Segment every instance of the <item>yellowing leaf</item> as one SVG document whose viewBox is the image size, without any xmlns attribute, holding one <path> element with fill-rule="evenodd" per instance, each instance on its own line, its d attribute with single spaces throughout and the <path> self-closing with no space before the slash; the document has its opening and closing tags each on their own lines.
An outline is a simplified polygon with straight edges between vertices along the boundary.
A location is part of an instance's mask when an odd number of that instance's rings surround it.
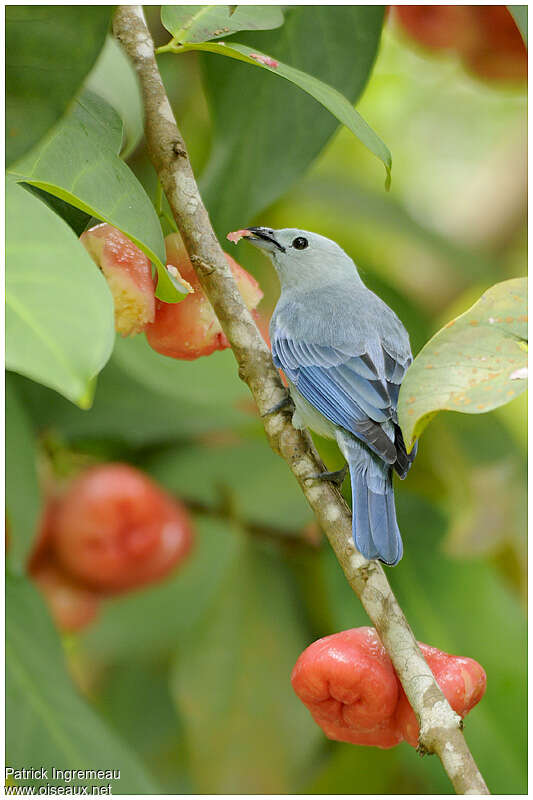
<svg viewBox="0 0 533 800">
<path fill-rule="evenodd" d="M 492 287 L 465 313 L 451 321 L 428 342 L 417 356 L 406 375 L 401 388 L 398 409 L 399 420 L 408 448 L 412 446 L 430 420 L 441 410 L 449 410 L 472 414 L 484 413 L 508 402 L 527 388 L 527 278 L 504 281 Z"/>
</svg>

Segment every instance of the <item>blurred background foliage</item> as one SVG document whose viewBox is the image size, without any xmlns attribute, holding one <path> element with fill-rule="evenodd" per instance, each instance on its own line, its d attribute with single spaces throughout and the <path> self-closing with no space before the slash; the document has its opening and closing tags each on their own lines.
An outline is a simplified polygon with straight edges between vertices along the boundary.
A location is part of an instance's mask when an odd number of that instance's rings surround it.
<svg viewBox="0 0 533 800">
<path fill-rule="evenodd" d="M 285 464 L 268 449 L 253 403 L 228 350 L 188 363 L 158 356 L 140 336 L 116 341 L 112 357 L 98 378 L 93 407 L 85 412 L 49 389 L 13 373 L 9 386 L 15 422 L 38 436 L 40 450 L 54 444 L 67 457 L 91 461 L 125 460 L 146 471 L 189 505 L 198 532 L 194 553 L 182 570 L 158 585 L 107 601 L 101 616 L 87 631 L 63 638 L 63 650 L 71 678 L 96 712 L 95 725 L 104 726 L 131 752 L 129 780 L 114 791 L 181 793 L 450 793 L 452 788 L 436 758 L 421 758 L 405 743 L 388 752 L 327 741 L 292 691 L 288 676 L 301 650 L 320 636 L 368 623 Z M 406 39 L 389 13 L 368 86 L 354 62 L 354 7 L 295 7 L 281 30 L 240 34 L 234 38 L 320 76 L 346 93 L 365 117 L 394 154 L 392 190 L 383 192 L 383 166 L 311 99 L 258 70 L 211 55 L 160 56 L 160 67 L 218 233 L 226 248 L 258 279 L 266 295 L 260 308 L 268 319 L 279 292 L 271 266 L 259 252 L 224 242 L 227 231 L 253 224 L 314 230 L 334 239 L 355 259 L 367 284 L 395 309 L 409 331 L 415 354 L 442 324 L 468 308 L 490 284 L 526 273 L 526 99 L 523 89 L 487 84 L 467 74 L 454 55 L 429 56 Z M 418 639 L 444 650 L 477 659 L 488 673 L 487 694 L 465 723 L 467 740 L 493 793 L 525 793 L 526 414 L 524 396 L 488 415 L 442 414 L 425 430 L 413 469 L 396 490 L 399 521 L 405 544 L 404 560 L 387 574 Z M 105 52 L 123 101 L 128 91 L 127 161 L 153 199 L 156 179 L 140 137 L 136 83 L 118 71 L 120 53 L 111 43 Z M 383 8 L 367 7 L 365 20 L 375 39 L 358 58 L 371 65 L 378 44 Z M 94 92 L 105 83 L 110 103 L 114 91 L 100 62 L 88 82 Z M 168 41 L 154 6 L 146 9 L 158 45 Z M 316 441 L 331 469 L 342 464 L 331 442 Z M 25 437 L 14 481 L 31 458 L 31 443 Z"/>
</svg>

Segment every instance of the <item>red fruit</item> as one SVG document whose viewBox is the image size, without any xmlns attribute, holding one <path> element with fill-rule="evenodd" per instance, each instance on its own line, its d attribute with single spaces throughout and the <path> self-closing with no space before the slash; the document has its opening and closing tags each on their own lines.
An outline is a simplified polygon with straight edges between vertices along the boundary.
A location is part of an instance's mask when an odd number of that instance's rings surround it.
<svg viewBox="0 0 533 800">
<path fill-rule="evenodd" d="M 470 658 L 450 655 L 430 646 L 419 643 L 422 652 L 442 691 L 453 709 L 463 718 L 483 697 L 486 687 L 486 673 L 478 662 Z M 404 739 L 415 748 L 418 744 L 419 727 L 414 713 L 402 688 L 395 719 Z"/>
<path fill-rule="evenodd" d="M 491 81 L 521 81 L 527 77 L 527 50 L 512 15 L 505 6 L 395 6 L 396 14 L 403 28 L 415 41 L 431 50 L 447 49 L 456 51 L 461 58 L 466 68 L 481 78 Z"/>
<path fill-rule="evenodd" d="M 477 40 L 477 31 L 473 22 L 472 7 L 452 5 L 446 6 L 417 6 L 397 5 L 394 10 L 403 28 L 415 41 L 431 50 L 452 49 L 462 50 Z"/>
<path fill-rule="evenodd" d="M 479 35 L 475 46 L 463 49 L 462 54 L 465 66 L 478 77 L 491 81 L 524 81 L 527 77 L 527 50 L 521 35 L 511 14 L 505 6 L 472 6 L 472 12 L 475 17 Z"/>
<path fill-rule="evenodd" d="M 391 661 L 373 628 L 364 627 L 345 631 L 320 639 L 308 647 L 300 656 L 292 672 L 291 679 L 294 690 L 310 711 L 314 719 L 330 739 L 364 745 L 373 745 L 383 748 L 389 748 L 399 743 L 402 738 L 393 722 L 393 716 L 397 706 L 400 688 Z"/>
<path fill-rule="evenodd" d="M 404 740 L 416 748 L 419 734 L 418 723 L 388 656 L 373 628 L 365 627 L 344 631 L 321 639 L 309 646 L 300 656 L 294 668 L 291 678 L 294 690 L 310 711 L 315 720 L 329 738 L 350 743 L 390 748 Z M 472 659 L 449 655 L 427 645 L 419 645 L 438 683 L 454 710 L 463 718 L 479 701 L 485 692 L 486 676 L 481 666 Z"/>
<path fill-rule="evenodd" d="M 229 344 L 211 305 L 203 292 L 198 279 L 178 234 L 171 234 L 166 240 L 167 263 L 177 268 L 182 278 L 192 285 L 194 292 L 177 304 L 168 304 L 156 299 L 155 321 L 146 327 L 146 336 L 151 347 L 161 354 L 175 358 L 190 360 L 227 348 Z M 255 309 L 263 295 L 257 281 L 233 259 L 229 255 L 225 255 L 240 292 L 249 309 Z"/>
<path fill-rule="evenodd" d="M 85 627 L 95 620 L 100 610 L 100 599 L 97 594 L 74 581 L 66 575 L 53 562 L 44 562 L 33 573 L 33 578 L 39 588 L 42 592 L 51 614 L 58 628 L 66 632 L 71 632 L 79 630 Z"/>
<path fill-rule="evenodd" d="M 103 272 L 113 296 L 115 308 L 115 328 L 123 337 L 141 332 L 149 322 L 153 321 L 155 313 L 155 300 L 151 266 L 150 261 L 139 248 L 117 229 L 106 223 L 102 223 L 83 233 L 80 239 L 90 255 Z"/>
<path fill-rule="evenodd" d="M 88 587 L 106 593 L 118 592 L 152 582 L 164 576 L 183 560 L 192 545 L 192 531 L 186 510 L 141 472 L 127 465 L 117 463 L 93 467 L 75 479 L 58 502 L 54 515 L 50 545 L 57 560 L 67 574 Z"/>
</svg>

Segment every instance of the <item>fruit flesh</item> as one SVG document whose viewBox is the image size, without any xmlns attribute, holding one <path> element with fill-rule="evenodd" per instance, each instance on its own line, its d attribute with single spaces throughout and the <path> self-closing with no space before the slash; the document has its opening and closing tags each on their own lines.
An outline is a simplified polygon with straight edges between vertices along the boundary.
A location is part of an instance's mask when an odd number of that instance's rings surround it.
<svg viewBox="0 0 533 800">
<path fill-rule="evenodd" d="M 172 234 L 165 239 L 167 259 L 167 263 L 177 268 L 182 278 L 190 283 L 195 291 L 178 304 L 168 304 L 156 299 L 155 321 L 146 327 L 146 337 L 151 347 L 162 355 L 185 360 L 192 360 L 229 347 L 229 343 L 223 331 L 212 307 L 202 289 L 200 283 L 178 234 Z M 255 309 L 263 294 L 256 280 L 233 259 L 229 255 L 224 254 L 245 303 L 250 310 Z"/>
<path fill-rule="evenodd" d="M 115 329 L 124 337 L 142 332 L 148 323 L 153 321 L 155 313 L 155 294 L 150 261 L 139 248 L 120 231 L 107 223 L 102 223 L 81 234 L 80 240 L 103 273 L 113 296 L 115 311 Z"/>
</svg>

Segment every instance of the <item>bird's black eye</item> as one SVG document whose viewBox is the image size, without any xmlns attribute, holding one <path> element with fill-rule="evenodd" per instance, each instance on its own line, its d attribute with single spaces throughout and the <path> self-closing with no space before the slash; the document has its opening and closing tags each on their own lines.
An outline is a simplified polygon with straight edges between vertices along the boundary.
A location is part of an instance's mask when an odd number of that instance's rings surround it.
<svg viewBox="0 0 533 800">
<path fill-rule="evenodd" d="M 300 250 L 302 250 L 308 247 L 308 241 L 306 238 L 302 237 L 298 237 L 293 240 L 292 245 L 295 249 Z"/>
</svg>

